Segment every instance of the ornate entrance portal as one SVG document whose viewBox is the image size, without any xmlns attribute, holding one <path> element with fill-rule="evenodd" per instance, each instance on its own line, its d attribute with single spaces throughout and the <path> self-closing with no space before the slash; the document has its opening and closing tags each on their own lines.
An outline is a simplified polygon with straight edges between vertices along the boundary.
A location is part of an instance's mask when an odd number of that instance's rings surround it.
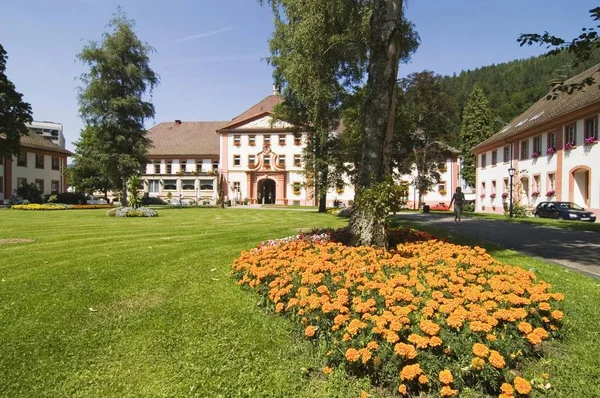
<svg viewBox="0 0 600 398">
<path fill-rule="evenodd" d="M 258 182 L 257 197 L 259 204 L 276 204 L 276 185 L 275 181 L 267 178 Z"/>
</svg>

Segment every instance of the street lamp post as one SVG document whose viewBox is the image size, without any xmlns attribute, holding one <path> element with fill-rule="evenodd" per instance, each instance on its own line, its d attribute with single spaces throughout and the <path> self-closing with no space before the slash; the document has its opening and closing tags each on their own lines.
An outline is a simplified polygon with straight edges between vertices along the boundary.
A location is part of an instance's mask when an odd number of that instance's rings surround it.
<svg viewBox="0 0 600 398">
<path fill-rule="evenodd" d="M 515 174 L 515 168 L 511 166 L 508 170 L 509 174 L 509 184 L 510 186 L 509 191 L 510 189 L 509 198 L 509 215 L 511 219 L 513 216 L 513 178 Z"/>
</svg>

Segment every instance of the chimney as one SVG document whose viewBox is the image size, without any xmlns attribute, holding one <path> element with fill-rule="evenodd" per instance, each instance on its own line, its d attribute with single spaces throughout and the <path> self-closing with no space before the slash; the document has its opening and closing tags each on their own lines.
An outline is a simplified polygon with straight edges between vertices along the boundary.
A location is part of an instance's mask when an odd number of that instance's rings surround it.
<svg viewBox="0 0 600 398">
<path fill-rule="evenodd" d="M 273 95 L 281 94 L 280 88 L 279 88 L 277 84 L 276 86 L 274 83 L 273 88 L 272 96 Z"/>
<path fill-rule="evenodd" d="M 181 125 L 182 121 L 178 119 L 176 119 L 175 122 L 176 125 Z"/>
</svg>

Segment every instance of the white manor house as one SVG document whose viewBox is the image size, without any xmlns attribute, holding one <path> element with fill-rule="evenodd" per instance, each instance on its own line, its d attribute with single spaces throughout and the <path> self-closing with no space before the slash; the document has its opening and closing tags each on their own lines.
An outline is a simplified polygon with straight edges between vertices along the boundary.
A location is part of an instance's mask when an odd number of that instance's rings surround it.
<svg viewBox="0 0 600 398">
<path fill-rule="evenodd" d="M 565 82 L 579 82 L 591 75 L 595 80 L 594 84 L 571 94 L 562 93 L 555 99 L 549 99 L 545 96 L 490 138 L 473 148 L 478 160 L 476 172 L 476 210 L 480 212 L 501 212 L 510 195 L 509 167 L 516 170 L 513 186 L 513 200 L 532 207 L 543 201 L 572 201 L 600 216 L 600 146 L 598 142 L 598 127 L 600 111 L 600 64 Z"/>
<path fill-rule="evenodd" d="M 178 202 L 180 194 L 183 200 L 208 201 L 212 202 L 217 199 L 220 190 L 226 200 L 247 201 L 251 204 L 269 204 L 315 206 L 319 202 L 313 191 L 307 184 L 303 169 L 303 152 L 306 141 L 306 133 L 294 133 L 291 124 L 281 121 L 272 121 L 272 108 L 283 100 L 278 93 L 274 92 L 230 121 L 192 122 L 178 120 L 158 124 L 148 131 L 148 137 L 152 143 L 148 156 L 149 162 L 143 175 L 144 191 L 149 196 Z M 441 180 L 425 198 L 425 202 L 431 205 L 448 204 L 459 181 L 459 159 L 455 155 L 439 166 Z M 337 201 L 347 204 L 354 199 L 354 189 L 347 180 L 345 186 L 330 190 L 327 195 L 328 206 Z M 417 195 L 410 186 L 408 197 L 409 207 L 414 207 Z M 399 176 L 399 181 L 412 181 L 412 175 Z"/>
</svg>

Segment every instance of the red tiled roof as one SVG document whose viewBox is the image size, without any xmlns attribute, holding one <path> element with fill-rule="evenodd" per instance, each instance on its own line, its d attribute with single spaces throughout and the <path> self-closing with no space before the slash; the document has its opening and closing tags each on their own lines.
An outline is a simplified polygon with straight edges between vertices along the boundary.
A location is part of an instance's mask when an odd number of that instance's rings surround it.
<svg viewBox="0 0 600 398">
<path fill-rule="evenodd" d="M 272 112 L 274 106 L 282 102 L 283 102 L 283 98 L 278 94 L 273 94 L 268 96 L 241 114 L 235 117 L 229 122 L 221 128 L 226 128 L 231 126 L 237 123 L 250 118 L 257 115 L 267 112 Z"/>
<path fill-rule="evenodd" d="M 151 141 L 151 146 L 148 151 L 148 155 L 212 155 L 219 156 L 219 137 L 215 132 L 228 122 L 223 121 L 201 122 L 186 122 L 184 121 L 179 124 L 176 122 L 164 122 L 157 125 L 148 130 L 148 137 Z"/>
<path fill-rule="evenodd" d="M 73 155 L 71 152 L 54 143 L 47 139 L 33 132 L 29 132 L 28 135 L 21 136 L 20 141 L 21 146 L 30 148 L 39 149 L 60 153 L 69 156 Z"/>
<path fill-rule="evenodd" d="M 579 82 L 591 76 L 596 80 L 594 84 L 572 94 L 560 93 L 556 99 L 546 99 L 546 95 L 534 104 L 523 113 L 514 119 L 501 130 L 472 149 L 474 153 L 480 148 L 493 144 L 507 140 L 525 131 L 534 127 L 540 126 L 557 118 L 594 104 L 600 102 L 600 89 L 599 85 L 600 79 L 600 63 L 593 67 L 569 79 L 564 83 L 570 83 Z"/>
</svg>

